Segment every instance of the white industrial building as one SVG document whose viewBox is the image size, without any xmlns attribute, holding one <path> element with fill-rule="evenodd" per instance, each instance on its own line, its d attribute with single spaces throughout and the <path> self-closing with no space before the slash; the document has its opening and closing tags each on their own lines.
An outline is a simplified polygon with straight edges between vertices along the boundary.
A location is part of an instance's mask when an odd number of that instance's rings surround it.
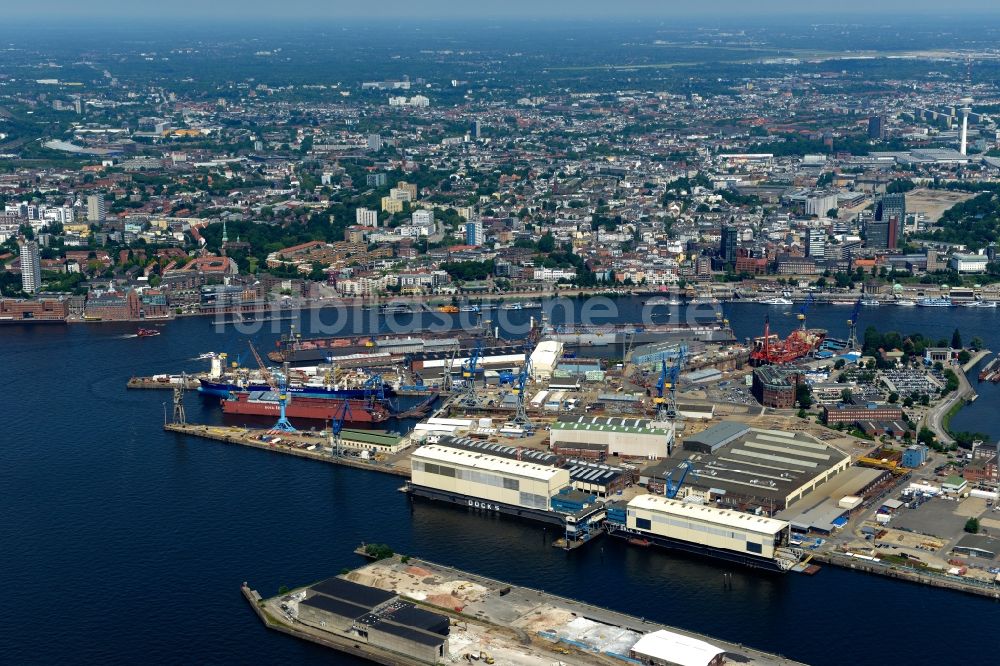
<svg viewBox="0 0 1000 666">
<path fill-rule="evenodd" d="M 674 439 L 673 427 L 655 427 L 653 422 L 645 419 L 590 417 L 569 417 L 551 425 L 550 436 L 550 448 L 554 449 L 564 444 L 582 444 L 607 446 L 607 455 L 615 455 L 624 457 L 653 459 L 666 457 Z"/>
<path fill-rule="evenodd" d="M 675 500 L 653 495 L 639 495 L 628 503 L 626 524 L 629 529 L 651 535 L 701 545 L 706 547 L 770 560 L 775 558 L 777 549 L 789 532 L 789 522 L 768 517 Z"/>
<path fill-rule="evenodd" d="M 719 647 L 696 638 L 665 630 L 659 630 L 645 635 L 631 648 L 629 656 L 645 664 L 657 666 L 721 666 L 724 662 L 725 650 Z"/>
<path fill-rule="evenodd" d="M 546 340 L 539 343 L 531 354 L 530 359 L 532 378 L 535 381 L 548 381 L 552 377 L 555 370 L 562 355 L 564 346 L 562 342 Z"/>
<path fill-rule="evenodd" d="M 987 269 L 988 259 L 987 255 L 954 253 L 951 257 L 949 264 L 950 268 L 960 273 L 985 273 Z"/>
<path fill-rule="evenodd" d="M 550 499 L 562 489 L 570 485 L 570 475 L 568 470 L 551 466 L 487 455 L 477 452 L 433 444 L 428 444 L 413 452 L 411 466 L 412 471 L 411 484 L 415 489 L 429 489 L 455 502 L 463 498 L 473 501 L 497 502 L 512 507 L 546 511 L 550 510 Z"/>
</svg>

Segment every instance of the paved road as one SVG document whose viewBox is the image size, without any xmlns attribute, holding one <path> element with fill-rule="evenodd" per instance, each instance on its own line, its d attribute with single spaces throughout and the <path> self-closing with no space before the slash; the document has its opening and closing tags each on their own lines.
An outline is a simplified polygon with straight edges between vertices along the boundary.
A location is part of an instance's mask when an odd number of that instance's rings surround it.
<svg viewBox="0 0 1000 666">
<path fill-rule="evenodd" d="M 948 433 L 944 427 L 943 422 L 945 416 L 959 401 L 963 401 L 974 396 L 975 392 L 968 380 L 965 372 L 961 366 L 956 365 L 951 367 L 959 379 L 959 388 L 939 404 L 929 410 L 925 417 L 925 424 L 935 435 L 938 441 L 944 444 L 951 444 L 955 441 Z"/>
</svg>

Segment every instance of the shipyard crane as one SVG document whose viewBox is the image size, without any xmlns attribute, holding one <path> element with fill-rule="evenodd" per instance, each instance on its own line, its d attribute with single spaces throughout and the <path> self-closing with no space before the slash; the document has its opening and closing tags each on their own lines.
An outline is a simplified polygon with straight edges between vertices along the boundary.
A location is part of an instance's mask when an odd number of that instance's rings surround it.
<svg viewBox="0 0 1000 666">
<path fill-rule="evenodd" d="M 250 349 L 259 367 L 263 378 L 269 387 L 277 393 L 279 406 L 279 418 L 277 422 L 271 429 L 272 431 L 289 432 L 295 432 L 296 430 L 289 421 L 286 414 L 286 408 L 288 400 L 287 381 L 287 373 L 281 373 L 276 380 L 275 375 L 269 370 L 252 342 L 249 342 Z"/>
<path fill-rule="evenodd" d="M 444 391 L 449 392 L 452 390 L 453 384 L 453 376 L 452 376 L 454 364 L 459 345 L 456 343 L 448 360 L 442 380 L 442 384 Z"/>
<path fill-rule="evenodd" d="M 687 355 L 687 346 L 682 344 L 678 349 L 677 354 L 668 368 L 665 359 L 661 359 L 661 373 L 656 385 L 657 395 L 653 402 L 657 405 L 657 420 L 662 421 L 675 419 L 677 415 L 676 392 L 680 372 Z"/>
<path fill-rule="evenodd" d="M 339 457 L 342 456 L 342 442 L 341 435 L 344 423 L 351 414 L 350 399 L 344 399 L 341 408 L 335 417 L 331 419 L 330 432 L 331 455 Z"/>
<path fill-rule="evenodd" d="M 463 394 L 460 400 L 460 404 L 466 407 L 479 407 L 479 400 L 475 383 L 475 379 L 477 368 L 482 357 L 483 345 L 483 339 L 479 338 L 477 344 L 468 360 L 462 363 L 462 377 L 463 381 L 462 390 Z"/>
<path fill-rule="evenodd" d="M 533 430 L 533 424 L 527 415 L 525 405 L 525 387 L 530 375 L 530 346 L 526 346 L 525 351 L 525 361 L 523 366 L 514 383 L 514 389 L 517 397 L 516 412 L 512 422 L 517 425 L 521 426 L 526 430 Z"/>
<path fill-rule="evenodd" d="M 689 472 L 693 478 L 697 478 L 697 472 L 694 468 L 694 466 L 690 461 L 684 460 L 668 474 L 664 476 L 664 494 L 667 498 L 672 499 L 676 497 Z M 679 469 L 681 472 L 680 477 L 676 482 L 672 479 Z"/>
<path fill-rule="evenodd" d="M 808 311 L 815 301 L 815 297 L 814 293 L 810 292 L 806 301 L 800 309 L 797 317 L 800 324 L 800 330 L 805 331 L 806 325 L 806 316 Z"/>
<path fill-rule="evenodd" d="M 847 348 L 851 351 L 856 351 L 858 347 L 857 330 L 857 323 L 859 318 L 862 302 L 859 297 L 854 306 L 853 312 L 851 317 L 848 321 L 849 329 L 849 334 L 847 342 Z"/>
</svg>

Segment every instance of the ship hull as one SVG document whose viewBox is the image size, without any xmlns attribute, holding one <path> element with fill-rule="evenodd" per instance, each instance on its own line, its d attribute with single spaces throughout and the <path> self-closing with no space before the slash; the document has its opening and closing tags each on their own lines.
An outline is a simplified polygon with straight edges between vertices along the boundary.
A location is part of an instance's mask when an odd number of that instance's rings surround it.
<svg viewBox="0 0 1000 666">
<path fill-rule="evenodd" d="M 293 396 L 340 400 L 349 399 L 361 400 L 370 395 L 371 391 L 362 388 L 348 389 L 302 386 L 293 386 L 286 389 Z M 254 383 L 247 386 L 243 386 L 223 381 L 213 381 L 201 378 L 199 390 L 202 394 L 224 398 L 234 393 L 272 390 L 265 384 Z M 385 395 L 391 397 L 395 393 L 387 384 L 384 388 Z"/>
<path fill-rule="evenodd" d="M 292 397 L 286 404 L 285 414 L 290 419 L 303 419 L 321 421 L 338 420 L 343 412 L 343 401 L 328 400 L 321 398 Z M 280 403 L 276 400 L 267 400 L 253 399 L 249 393 L 240 393 L 233 399 L 223 400 L 222 407 L 224 414 L 231 415 L 280 417 Z M 390 415 L 382 408 L 369 406 L 367 402 L 351 400 L 349 409 L 345 415 L 344 425 L 366 425 L 385 421 Z"/>
</svg>

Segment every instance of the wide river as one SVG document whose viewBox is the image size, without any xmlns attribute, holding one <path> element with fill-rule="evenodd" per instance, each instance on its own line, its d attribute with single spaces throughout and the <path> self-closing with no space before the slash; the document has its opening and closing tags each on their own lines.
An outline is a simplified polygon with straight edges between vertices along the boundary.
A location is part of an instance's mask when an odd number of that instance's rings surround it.
<svg viewBox="0 0 1000 666">
<path fill-rule="evenodd" d="M 199 369 L 198 353 L 221 350 L 247 359 L 245 335 L 231 327 L 220 330 L 201 317 L 168 322 L 159 337 L 136 339 L 133 325 L 117 324 L 0 328 L 0 340 L 7 376 L 0 471 L 0 583 L 7 600 L 0 607 L 0 645 L 9 664 L 142 663 L 358 663 L 345 657 L 263 629 L 238 592 L 245 579 L 264 594 L 330 576 L 360 562 L 350 551 L 362 541 L 388 542 L 395 550 L 768 650 L 814 664 L 983 664 L 1000 618 L 1000 605 L 988 600 L 825 567 L 816 577 L 765 575 L 604 539 L 569 554 L 550 546 L 554 535 L 540 526 L 472 515 L 456 507 L 411 502 L 398 491 L 401 479 L 164 433 L 161 429 L 166 392 L 125 390 L 128 376 Z M 1000 310 L 880 307 L 863 309 L 860 325 L 949 338 L 957 326 L 966 340 L 979 335 L 993 351 L 1000 351 Z M 730 305 L 725 310 L 740 338 L 758 333 L 766 313 L 782 335 L 794 326 L 794 306 Z M 1000 435 L 1000 387 L 979 385 L 982 397 L 954 420 L 955 427 Z M 815 307 L 809 322 L 843 339 L 851 307 Z M 218 422 L 218 408 L 189 393 L 188 420 Z M 643 299 L 620 299 L 618 315 L 627 320 L 641 311 Z M 252 336 L 268 350 L 276 336 L 271 330 Z M 726 570 L 736 574 L 732 590 L 722 587 Z M 512 323 L 525 322 L 527 313 L 510 312 Z"/>
</svg>

